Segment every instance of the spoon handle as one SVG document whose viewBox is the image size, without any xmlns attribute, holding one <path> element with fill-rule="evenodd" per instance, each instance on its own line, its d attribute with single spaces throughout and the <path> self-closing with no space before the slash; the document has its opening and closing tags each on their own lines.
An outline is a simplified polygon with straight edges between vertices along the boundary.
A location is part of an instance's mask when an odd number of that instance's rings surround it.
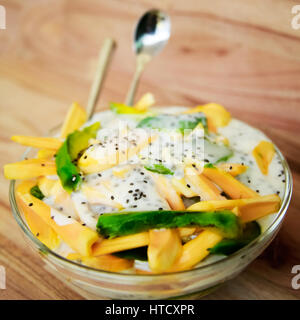
<svg viewBox="0 0 300 320">
<path fill-rule="evenodd" d="M 126 105 L 131 106 L 133 105 L 134 98 L 138 83 L 143 70 L 140 70 L 137 68 L 134 74 L 133 80 L 132 80 L 129 91 L 128 90 L 127 96 L 125 102 Z"/>
<path fill-rule="evenodd" d="M 134 99 L 138 84 L 140 78 L 145 66 L 151 59 L 152 58 L 148 55 L 144 54 L 139 54 L 137 57 L 137 64 L 133 79 L 130 86 L 125 102 L 126 105 L 131 106 L 133 105 L 134 101 Z"/>
<path fill-rule="evenodd" d="M 92 116 L 94 112 L 95 108 L 101 89 L 106 73 L 111 57 L 116 45 L 114 40 L 111 38 L 106 38 L 100 51 L 98 59 L 98 64 L 96 69 L 94 81 L 93 81 L 88 100 L 87 107 L 87 114 L 89 120 Z"/>
</svg>

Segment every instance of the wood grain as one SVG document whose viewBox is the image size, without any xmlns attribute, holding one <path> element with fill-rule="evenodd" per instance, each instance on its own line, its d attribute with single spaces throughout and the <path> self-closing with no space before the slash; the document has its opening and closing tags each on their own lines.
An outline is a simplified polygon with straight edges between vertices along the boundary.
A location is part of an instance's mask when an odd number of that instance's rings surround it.
<svg viewBox="0 0 300 320">
<path fill-rule="evenodd" d="M 192 106 L 204 102 L 214 101 L 225 105 L 233 115 L 260 128 L 272 138 L 287 158 L 293 172 L 294 184 L 294 195 L 284 225 L 276 239 L 268 249 L 239 276 L 205 298 L 210 299 L 299 299 L 300 292 L 291 288 L 291 269 L 294 264 L 300 264 L 300 187 L 300 30 L 291 29 L 291 9 L 298 1 L 284 0 L 250 0 L 238 1 L 208 0 L 163 1 L 103 0 L 42 0 L 7 0 L 0 3 L 7 8 L 7 30 L 0 30 L 0 164 L 17 161 L 24 149 L 10 142 L 9 137 L 14 134 L 40 135 L 61 121 L 70 103 L 74 100 L 85 105 L 102 41 L 107 35 L 117 39 L 118 47 L 97 109 L 104 108 L 110 100 L 123 101 L 133 73 L 135 62 L 131 47 L 131 37 L 136 19 L 147 9 L 157 6 L 169 11 L 172 21 L 172 34 L 170 42 L 158 58 L 153 61 L 143 76 L 138 95 L 150 90 L 154 93 L 159 104 Z M 12 216 L 8 200 L 8 183 L 1 174 L 0 187 L 0 265 L 5 265 L 7 272 L 7 290 L 0 290 L 0 299 L 82 299 L 83 295 L 72 290 L 43 269 L 41 259 L 27 249 L 20 231 Z"/>
</svg>

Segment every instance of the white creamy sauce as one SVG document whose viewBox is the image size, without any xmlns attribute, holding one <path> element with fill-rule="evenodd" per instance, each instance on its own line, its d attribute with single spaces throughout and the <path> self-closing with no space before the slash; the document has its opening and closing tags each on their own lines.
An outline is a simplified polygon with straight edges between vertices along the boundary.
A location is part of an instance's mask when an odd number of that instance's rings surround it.
<svg viewBox="0 0 300 320">
<path fill-rule="evenodd" d="M 247 186 L 254 190 L 258 191 L 260 195 L 277 194 L 282 198 L 283 198 L 285 187 L 285 177 L 281 161 L 276 153 L 269 167 L 269 171 L 268 175 L 262 174 L 252 154 L 252 151 L 261 140 L 271 141 L 268 137 L 260 131 L 250 126 L 243 122 L 236 119 L 232 119 L 228 126 L 218 129 L 219 132 L 230 140 L 230 146 L 234 149 L 234 154 L 229 161 L 233 163 L 243 163 L 249 167 L 246 172 L 236 177 L 239 180 Z M 263 232 L 272 222 L 276 216 L 276 214 L 272 214 L 258 220 Z"/>
<path fill-rule="evenodd" d="M 88 175 L 87 175 L 85 180 L 86 184 L 103 193 L 109 198 L 119 203 L 128 211 L 157 210 L 164 210 L 169 209 L 169 205 L 167 203 L 159 194 L 155 187 L 154 182 L 149 172 L 142 167 L 134 165 L 124 176 L 123 178 L 117 177 L 113 174 L 114 170 L 122 169 L 122 164 L 101 172 L 100 177 L 97 173 Z"/>
<path fill-rule="evenodd" d="M 51 180 L 58 180 L 59 179 L 58 175 L 49 175 L 45 177 L 48 179 Z"/>
<path fill-rule="evenodd" d="M 53 197 L 47 197 L 43 199 L 43 203 L 44 202 L 50 206 L 51 210 L 51 218 L 60 226 L 68 225 L 69 224 L 74 223 L 74 218 L 70 215 L 70 211 L 64 210 L 62 206 L 57 206 Z"/>
<path fill-rule="evenodd" d="M 183 176 L 184 162 L 203 157 L 205 162 L 214 162 L 228 154 L 228 148 L 207 144 L 202 137 L 196 139 L 200 139 L 197 144 L 198 149 L 194 147 L 195 140 L 190 136 L 190 140 L 184 141 L 183 159 L 177 158 L 173 148 L 183 142 L 182 134 L 175 134 L 171 142 L 167 134 L 158 133 L 160 139 L 155 140 L 140 150 L 139 154 L 118 165 L 103 171 L 89 174 L 84 177 L 83 188 L 90 188 L 102 196 L 98 199 L 93 196 L 88 196 L 80 190 L 71 194 L 78 221 L 95 230 L 98 217 L 102 214 L 118 211 L 166 210 L 170 208 L 169 204 L 158 192 L 150 172 L 144 168 L 145 165 L 162 164 L 167 168 L 174 172 L 174 175 L 164 175 L 167 179 Z M 269 140 L 263 133 L 236 119 L 232 119 L 228 126 L 218 129 L 218 133 L 229 139 L 229 147 L 233 150 L 233 154 L 227 162 L 236 163 L 243 163 L 248 166 L 247 171 L 236 178 L 261 195 L 276 194 L 283 198 L 285 186 L 285 178 L 282 165 L 276 153 L 269 167 L 269 174 L 266 176 L 261 173 L 252 154 L 254 147 L 262 140 Z M 117 115 L 110 111 L 104 111 L 94 115 L 84 126 L 85 127 L 97 121 L 101 122 L 101 127 L 97 135 L 97 142 L 88 148 L 86 155 L 100 161 L 103 157 L 104 150 L 109 155 L 114 154 L 117 147 L 120 153 L 129 147 L 133 147 L 140 144 L 144 137 L 135 129 L 137 124 L 142 118 L 136 115 Z M 52 206 L 51 214 L 59 225 L 66 225 L 73 222 L 64 208 L 60 212 L 52 199 L 46 198 L 45 202 Z M 166 113 L 173 115 L 188 109 L 184 107 L 169 107 L 167 108 L 155 108 L 152 114 Z M 277 214 L 273 214 L 259 220 L 263 232 L 270 224 Z M 150 270 L 147 262 L 135 261 L 135 267 L 146 271 Z M 200 265 L 223 257 L 210 257 L 204 261 Z M 125 139 L 122 135 L 127 126 L 130 135 Z M 114 172 L 124 170 L 124 174 L 115 176 Z M 50 177 L 57 180 L 57 176 Z"/>
<path fill-rule="evenodd" d="M 69 255 L 67 254 L 76 253 L 70 246 L 65 243 L 66 242 L 61 241 L 58 247 L 58 248 L 55 249 L 55 252 L 60 255 L 64 257 L 66 257 Z"/>
<path fill-rule="evenodd" d="M 65 216 L 70 217 L 75 220 L 79 221 L 79 217 L 76 208 L 75 210 L 74 202 L 69 198 L 61 199 L 60 198 L 58 202 L 57 199 L 53 196 L 49 196 L 51 197 L 46 197 L 42 200 L 52 208 L 55 209 Z"/>
<path fill-rule="evenodd" d="M 92 212 L 88 206 L 88 203 L 86 197 L 79 192 L 73 192 L 71 196 L 76 210 L 81 221 L 83 223 L 88 227 L 92 229 L 92 230 L 96 230 L 97 219 L 97 215 Z"/>
<path fill-rule="evenodd" d="M 147 261 L 135 260 L 134 264 L 134 268 L 135 268 L 142 271 L 151 272 L 151 270 L 148 262 Z"/>
<path fill-rule="evenodd" d="M 68 225 L 74 223 L 74 220 L 71 218 L 69 218 L 64 214 L 53 208 L 51 208 L 51 217 L 56 224 L 60 226 L 63 226 Z"/>
</svg>

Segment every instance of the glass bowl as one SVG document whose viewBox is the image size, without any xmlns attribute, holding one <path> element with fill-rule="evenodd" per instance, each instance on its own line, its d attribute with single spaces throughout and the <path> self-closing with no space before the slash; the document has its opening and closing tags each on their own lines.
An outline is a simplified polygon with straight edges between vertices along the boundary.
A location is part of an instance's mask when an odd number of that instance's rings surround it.
<svg viewBox="0 0 300 320">
<path fill-rule="evenodd" d="M 22 229 L 25 240 L 33 250 L 39 253 L 45 265 L 46 269 L 74 289 L 85 298 L 100 299 L 108 298 L 113 299 L 151 299 L 184 298 L 199 298 L 209 293 L 225 282 L 235 277 L 263 251 L 270 243 L 276 235 L 281 226 L 291 198 L 292 190 L 292 178 L 290 170 L 286 161 L 279 149 L 275 147 L 280 160 L 284 169 L 286 184 L 281 207 L 273 221 L 269 226 L 262 234 L 249 244 L 231 255 L 220 260 L 205 264 L 199 267 L 190 270 L 168 274 L 159 274 L 155 275 L 145 274 L 133 274 L 109 272 L 91 268 L 66 259 L 48 248 L 35 237 L 30 230 L 24 218 L 23 214 L 16 201 L 15 192 L 16 180 L 10 182 L 9 197 L 13 214 L 17 222 Z M 34 156 L 34 151 L 28 148 L 23 157 L 27 157 Z M 51 135 L 57 130 L 53 129 Z"/>
</svg>

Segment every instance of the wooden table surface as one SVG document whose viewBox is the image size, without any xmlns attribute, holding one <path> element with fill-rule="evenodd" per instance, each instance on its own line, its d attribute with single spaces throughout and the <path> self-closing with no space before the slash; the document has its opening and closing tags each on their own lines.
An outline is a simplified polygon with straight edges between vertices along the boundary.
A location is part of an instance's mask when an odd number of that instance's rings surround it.
<svg viewBox="0 0 300 320">
<path fill-rule="evenodd" d="M 300 31 L 291 28 L 292 8 L 298 1 L 280 0 L 214 0 L 157 1 L 106 0 L 7 0 L 0 3 L 6 7 L 7 29 L 0 32 L 0 165 L 16 161 L 25 149 L 9 141 L 12 134 L 40 135 L 61 121 L 68 107 L 73 100 L 86 103 L 99 49 L 105 36 L 112 36 L 118 41 L 118 47 L 100 99 L 98 109 L 105 108 L 110 100 L 123 101 L 136 63 L 131 48 L 132 31 L 136 20 L 146 10 L 153 7 L 163 8 L 170 13 L 172 21 L 172 35 L 168 45 L 158 58 L 151 63 L 143 77 L 138 95 L 148 91 L 154 93 L 158 104 L 194 106 L 205 102 L 216 101 L 227 107 L 233 115 L 262 129 L 280 147 L 287 159 L 293 172 L 294 184 L 293 198 L 281 231 L 271 246 L 238 277 L 207 297 L 207 299 L 299 299 L 300 292 L 291 288 L 292 266 L 300 263 L 300 135 Z M 8 182 L 0 175 L 0 264 L 6 268 L 6 290 L 0 290 L 0 299 L 82 299 L 83 295 L 75 292 L 44 270 L 39 257 L 27 249 L 19 228 L 13 218 L 8 199 Z"/>
</svg>

